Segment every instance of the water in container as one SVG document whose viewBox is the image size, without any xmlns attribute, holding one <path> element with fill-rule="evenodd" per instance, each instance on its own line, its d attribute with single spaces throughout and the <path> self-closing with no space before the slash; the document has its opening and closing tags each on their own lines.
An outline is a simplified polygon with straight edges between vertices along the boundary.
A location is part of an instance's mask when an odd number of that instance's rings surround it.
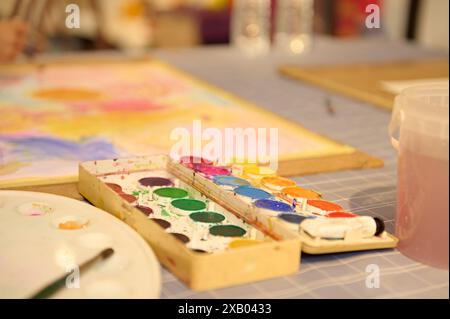
<svg viewBox="0 0 450 319">
<path fill-rule="evenodd" d="M 407 256 L 422 263 L 448 270 L 449 266 L 449 115 L 448 86 L 429 85 L 405 89 L 396 99 L 390 126 L 391 141 L 398 152 L 398 184 L 396 226 L 396 234 L 399 239 L 398 249 Z"/>
</svg>

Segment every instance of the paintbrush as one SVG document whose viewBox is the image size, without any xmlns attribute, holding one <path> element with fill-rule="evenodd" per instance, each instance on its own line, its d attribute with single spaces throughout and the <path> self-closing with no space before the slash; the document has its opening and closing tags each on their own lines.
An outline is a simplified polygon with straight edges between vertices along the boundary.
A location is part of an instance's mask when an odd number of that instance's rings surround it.
<svg viewBox="0 0 450 319">
<path fill-rule="evenodd" d="M 336 112 L 335 108 L 330 97 L 326 97 L 324 103 L 325 108 L 328 114 L 332 116 L 334 116 Z"/>
<path fill-rule="evenodd" d="M 42 75 L 44 71 L 45 67 L 45 64 L 35 60 L 36 56 L 40 51 L 37 47 L 37 46 L 31 43 L 27 43 L 24 48 L 22 52 L 26 58 L 29 64 L 30 62 L 32 66 L 33 65 L 36 70 L 36 77 L 38 81 L 39 85 L 42 81 Z"/>
<path fill-rule="evenodd" d="M 66 281 L 68 277 L 72 274 L 69 273 L 57 279 L 40 290 L 36 293 L 31 296 L 30 299 L 41 299 L 48 298 L 66 286 Z M 83 263 L 80 267 L 80 274 L 85 271 L 86 271 L 99 262 L 108 259 L 115 251 L 111 248 L 107 248 L 102 251 L 97 255 Z"/>
<path fill-rule="evenodd" d="M 28 59 L 33 59 L 40 51 L 41 53 L 42 43 L 46 42 L 46 37 L 40 32 L 36 30 L 29 28 L 27 32 L 28 34 L 28 38 L 22 52 Z"/>
</svg>

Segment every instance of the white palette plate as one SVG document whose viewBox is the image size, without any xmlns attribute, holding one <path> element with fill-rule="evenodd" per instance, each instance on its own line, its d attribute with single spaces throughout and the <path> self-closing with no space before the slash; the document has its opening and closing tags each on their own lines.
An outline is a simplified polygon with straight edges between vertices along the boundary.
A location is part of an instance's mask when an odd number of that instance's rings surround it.
<svg viewBox="0 0 450 319">
<path fill-rule="evenodd" d="M 81 274 L 79 288 L 65 288 L 55 294 L 53 298 L 159 298 L 161 283 L 159 264 L 153 252 L 146 242 L 131 228 L 113 216 L 89 204 L 61 196 L 33 192 L 11 191 L 0 191 L 0 298 L 26 298 L 72 269 L 73 264 L 80 264 L 97 254 L 105 248 L 110 247 L 115 251 L 113 256 Z M 69 220 L 88 225 L 80 229 L 61 229 L 60 225 Z M 39 203 L 34 209 L 30 209 L 32 203 Z"/>
</svg>

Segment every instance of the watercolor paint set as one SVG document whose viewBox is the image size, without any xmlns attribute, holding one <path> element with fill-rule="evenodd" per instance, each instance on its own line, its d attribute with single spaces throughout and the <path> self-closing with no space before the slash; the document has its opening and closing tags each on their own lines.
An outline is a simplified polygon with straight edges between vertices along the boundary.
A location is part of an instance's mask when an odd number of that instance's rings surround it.
<svg viewBox="0 0 450 319">
<path fill-rule="evenodd" d="M 0 191 L 0 263 L 1 267 L 0 278 L 0 298 L 158 298 L 160 294 L 161 282 L 160 266 L 155 255 L 145 241 L 130 228 L 109 214 L 87 203 L 61 196 L 36 192 L 14 191 Z M 104 251 L 110 252 L 108 258 L 94 263 L 90 261 Z M 62 289 L 68 281 L 73 289 Z M 61 277 L 68 280 L 55 285 Z M 76 276 L 82 274 L 81 280 Z M 82 266 L 90 264 L 89 268 Z"/>
<path fill-rule="evenodd" d="M 297 272 L 300 264 L 301 244 L 298 233 L 280 224 L 266 227 L 271 221 L 263 219 L 257 220 L 246 214 L 245 205 L 235 198 L 229 200 L 227 191 L 214 184 L 192 183 L 191 172 L 186 166 L 161 155 L 85 162 L 79 165 L 79 192 L 94 205 L 114 215 L 137 231 L 151 246 L 160 262 L 191 288 L 195 290 L 206 290 L 286 275 Z M 211 165 L 211 169 L 218 173 L 223 173 L 220 168 Z"/>
<path fill-rule="evenodd" d="M 238 212 L 252 223 L 269 233 L 276 229 L 278 233 L 283 233 L 280 228 L 294 232 L 301 241 L 302 251 L 311 254 L 319 254 L 389 248 L 393 248 L 397 245 L 398 239 L 384 230 L 384 223 L 381 219 L 368 216 L 361 216 L 353 212 L 345 211 L 339 204 L 324 200 L 319 192 L 301 187 L 293 180 L 276 175 L 275 171 L 266 166 L 259 166 L 252 164 L 241 164 L 217 165 L 214 161 L 189 156 L 180 158 L 179 163 L 171 162 L 171 168 L 182 180 L 203 192 L 208 193 L 210 197 L 228 203 L 229 208 Z"/>
</svg>

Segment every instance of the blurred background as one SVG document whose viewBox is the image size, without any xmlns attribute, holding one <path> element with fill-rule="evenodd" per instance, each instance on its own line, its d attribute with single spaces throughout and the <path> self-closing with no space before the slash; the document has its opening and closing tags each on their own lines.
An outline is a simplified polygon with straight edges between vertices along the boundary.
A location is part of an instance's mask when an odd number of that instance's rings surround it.
<svg viewBox="0 0 450 319">
<path fill-rule="evenodd" d="M 196 46 L 216 44 L 226 44 L 234 41 L 236 37 L 233 33 L 239 23 L 237 16 L 242 13 L 235 8 L 248 0 L 72 0 L 31 0 L 27 1 L 11 0 L 1 0 L 0 5 L 0 14 L 3 19 L 16 15 L 27 21 L 40 50 L 49 51 L 113 49 L 126 50 L 139 50 L 151 48 Z M 343 38 L 384 37 L 388 40 L 414 41 L 424 46 L 448 50 L 448 26 L 449 0 L 305 0 L 314 12 L 309 24 L 307 33 Z M 273 41 L 277 28 L 287 28 L 281 24 L 289 18 L 280 14 L 282 0 L 262 0 L 268 4 L 269 12 L 264 23 L 268 24 L 268 33 L 269 41 Z M 377 4 L 381 10 L 381 27 L 374 29 L 364 28 L 364 21 L 367 17 L 366 8 L 370 4 Z M 64 8 L 71 3 L 76 3 L 80 8 L 80 28 L 70 29 L 65 26 L 66 13 Z"/>
</svg>

